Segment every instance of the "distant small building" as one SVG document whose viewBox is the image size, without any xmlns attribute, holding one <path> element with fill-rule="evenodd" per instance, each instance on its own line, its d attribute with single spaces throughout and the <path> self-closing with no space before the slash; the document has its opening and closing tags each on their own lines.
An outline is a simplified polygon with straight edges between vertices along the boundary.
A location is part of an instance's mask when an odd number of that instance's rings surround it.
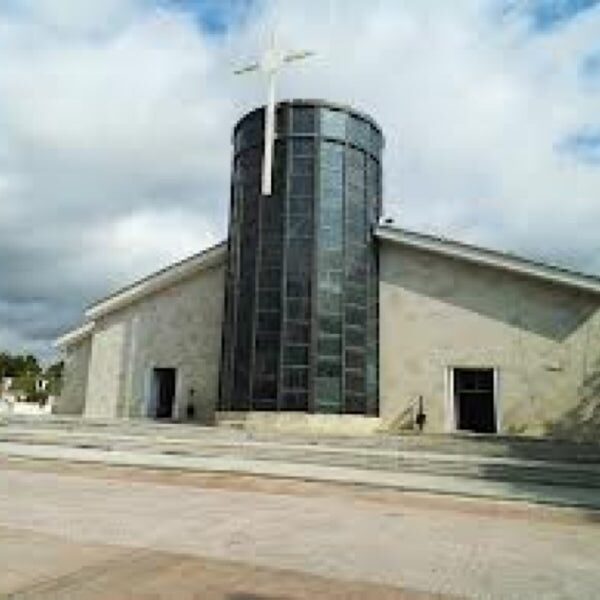
<svg viewBox="0 0 600 600">
<path fill-rule="evenodd" d="M 35 383 L 35 388 L 36 392 L 40 393 L 47 392 L 49 387 L 49 380 L 45 378 L 43 378 L 37 377 Z"/>
</svg>

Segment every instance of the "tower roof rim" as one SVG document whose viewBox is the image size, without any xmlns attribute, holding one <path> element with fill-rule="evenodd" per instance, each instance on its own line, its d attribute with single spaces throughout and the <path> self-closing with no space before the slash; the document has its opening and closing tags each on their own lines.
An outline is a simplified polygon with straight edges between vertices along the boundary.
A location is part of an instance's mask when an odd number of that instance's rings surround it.
<svg viewBox="0 0 600 600">
<path fill-rule="evenodd" d="M 317 108 L 328 108 L 351 114 L 367 122 L 375 128 L 383 138 L 383 129 L 376 120 L 367 113 L 348 104 L 340 102 L 322 99 L 300 98 L 293 98 L 289 99 L 284 99 L 280 100 L 276 103 L 276 107 L 284 105 L 301 105 L 311 106 Z M 242 122 L 255 113 L 265 110 L 264 104 L 247 111 L 238 118 L 234 126 L 234 132 L 238 129 Z"/>
</svg>

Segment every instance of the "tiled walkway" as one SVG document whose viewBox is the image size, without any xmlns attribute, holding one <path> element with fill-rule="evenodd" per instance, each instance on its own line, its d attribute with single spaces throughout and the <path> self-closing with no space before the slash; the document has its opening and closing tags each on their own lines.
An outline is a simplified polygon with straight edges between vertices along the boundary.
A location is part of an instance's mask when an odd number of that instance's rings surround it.
<svg viewBox="0 0 600 600">
<path fill-rule="evenodd" d="M 440 508 L 425 497 L 421 503 L 398 492 L 382 492 L 382 502 L 372 493 L 368 503 L 360 490 L 330 485 L 307 494 L 299 481 L 287 487 L 251 485 L 229 484 L 214 485 L 171 474 L 167 481 L 154 480 L 131 468 L 125 476 L 111 476 L 111 467 L 102 467 L 102 474 L 86 475 L 95 465 L 73 469 L 46 469 L 42 463 L 25 469 L 5 461 L 0 466 L 0 556 L 4 569 L 0 576 L 0 593 L 17 589 L 42 590 L 40 597 L 62 597 L 42 592 L 49 581 L 64 582 L 72 598 L 132 597 L 117 587 L 114 594 L 102 595 L 106 585 L 110 586 L 112 567 L 118 580 L 138 582 L 138 597 L 153 597 L 142 594 L 142 575 L 123 576 L 123 562 L 148 575 L 144 560 L 157 562 L 155 576 L 162 572 L 160 556 L 169 557 L 169 569 L 184 568 L 172 556 L 185 557 L 209 577 L 210 568 L 201 569 L 202 560 L 217 569 L 234 568 L 229 561 L 240 563 L 239 571 L 262 572 L 271 587 L 261 588 L 251 576 L 247 579 L 250 590 L 234 587 L 220 595 L 193 595 L 192 580 L 206 586 L 197 577 L 183 578 L 170 595 L 187 588 L 190 598 L 331 598 L 336 597 L 413 598 L 417 591 L 460 597 L 483 598 L 596 598 L 599 587 L 600 525 L 584 514 L 577 519 L 542 518 L 544 509 L 531 509 L 525 514 L 508 510 L 483 510 L 485 501 L 471 501 L 472 510 Z M 43 563 L 45 544 L 56 544 L 63 543 L 64 562 L 59 551 L 51 553 L 56 564 L 37 576 L 34 567 Z M 15 540 L 31 547 L 31 582 L 22 568 L 28 552 L 21 547 L 19 567 L 15 562 Z M 110 548 L 120 554 L 113 560 L 97 548 Z M 96 578 L 104 579 L 104 585 L 93 587 Z M 292 579 L 306 577 L 305 587 Z M 74 579 L 68 573 L 84 572 Z M 81 546 L 82 551 L 73 553 L 74 546 Z M 106 566 L 89 567 L 99 562 Z"/>
</svg>

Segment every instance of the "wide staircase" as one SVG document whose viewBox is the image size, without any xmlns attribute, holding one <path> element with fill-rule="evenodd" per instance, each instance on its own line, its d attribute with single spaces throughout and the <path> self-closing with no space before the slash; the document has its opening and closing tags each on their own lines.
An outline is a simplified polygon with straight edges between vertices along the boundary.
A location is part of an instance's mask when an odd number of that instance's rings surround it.
<svg viewBox="0 0 600 600">
<path fill-rule="evenodd" d="M 420 474 L 439 478 L 509 483 L 517 492 L 536 489 L 536 497 L 546 489 L 577 488 L 588 490 L 588 498 L 597 495 L 600 508 L 600 445 L 519 437 L 463 435 L 422 435 L 413 433 L 400 435 L 374 435 L 366 437 L 346 437 L 256 433 L 234 429 L 142 421 L 93 421 L 61 417 L 34 419 L 12 417 L 0 419 L 0 449 L 29 446 L 61 447 L 100 450 L 110 453 L 124 452 L 185 458 L 228 459 L 238 465 L 244 462 L 298 465 L 338 468 L 384 473 Z"/>
</svg>

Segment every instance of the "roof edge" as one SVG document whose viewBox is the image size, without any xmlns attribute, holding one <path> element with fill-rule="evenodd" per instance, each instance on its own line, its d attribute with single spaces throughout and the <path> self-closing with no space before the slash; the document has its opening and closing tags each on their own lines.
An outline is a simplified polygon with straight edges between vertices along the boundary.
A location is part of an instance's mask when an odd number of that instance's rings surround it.
<svg viewBox="0 0 600 600">
<path fill-rule="evenodd" d="M 276 102 L 276 108 L 280 106 L 308 106 L 316 108 L 328 108 L 349 113 L 369 123 L 377 129 L 385 143 L 385 138 L 382 127 L 374 117 L 362 109 L 356 108 L 351 105 L 336 101 L 330 101 L 323 98 L 284 98 Z M 263 104 L 246 111 L 237 118 L 233 127 L 234 133 L 241 124 L 245 120 L 255 113 L 265 110 L 266 106 Z"/>
<path fill-rule="evenodd" d="M 95 324 L 94 320 L 83 324 L 67 332 L 55 340 L 52 345 L 56 348 L 63 348 L 79 341 L 90 335 L 94 328 Z"/>
<path fill-rule="evenodd" d="M 467 244 L 453 240 L 395 227 L 386 224 L 377 226 L 375 232 L 377 238 L 398 243 L 482 265 L 486 265 L 574 288 L 600 295 L 600 277 L 570 270 L 560 267 L 535 261 L 519 256 Z"/>
<path fill-rule="evenodd" d="M 164 289 L 182 281 L 195 273 L 219 264 L 226 260 L 227 246 L 227 241 L 223 241 L 215 245 L 149 275 L 121 289 L 89 306 L 85 311 L 85 316 L 89 319 L 94 319 L 121 308 L 146 296 Z"/>
</svg>

